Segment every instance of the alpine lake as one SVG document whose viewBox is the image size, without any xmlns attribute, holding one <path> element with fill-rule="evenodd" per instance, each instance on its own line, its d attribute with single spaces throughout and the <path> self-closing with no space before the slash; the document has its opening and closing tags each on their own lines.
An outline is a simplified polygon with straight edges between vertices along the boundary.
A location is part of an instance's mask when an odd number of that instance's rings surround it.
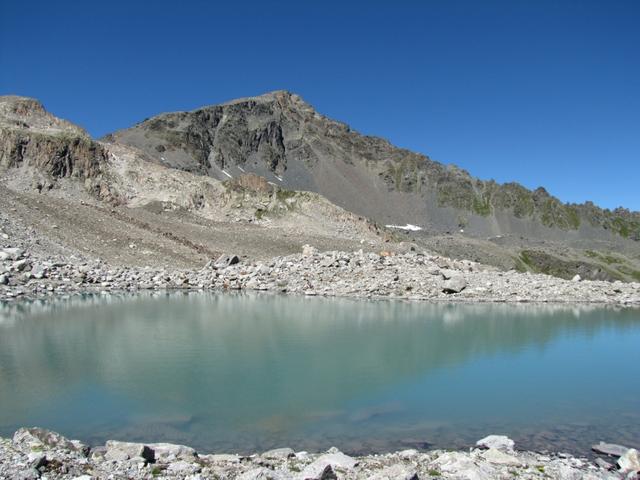
<svg viewBox="0 0 640 480">
<path fill-rule="evenodd" d="M 0 305 L 0 436 L 9 436 L 20 426 L 41 426 L 94 445 L 109 439 L 186 444 L 203 451 L 252 453 L 285 446 L 316 452 L 334 446 L 353 454 L 407 449 L 462 448 L 489 434 L 504 434 L 514 439 L 519 448 L 587 454 L 591 445 L 601 440 L 629 445 L 640 445 L 640 309 L 593 306 L 470 304 L 354 300 L 265 294 L 166 293 L 138 295 L 102 295 Z"/>
</svg>

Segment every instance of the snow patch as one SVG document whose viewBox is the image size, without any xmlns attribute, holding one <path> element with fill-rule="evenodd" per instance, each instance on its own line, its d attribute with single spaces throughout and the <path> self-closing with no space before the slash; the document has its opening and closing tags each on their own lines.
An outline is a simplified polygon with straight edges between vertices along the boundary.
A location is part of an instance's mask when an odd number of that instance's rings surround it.
<svg viewBox="0 0 640 480">
<path fill-rule="evenodd" d="M 280 177 L 276 175 L 274 175 L 276 178 L 277 179 L 281 182 L 283 182 L 283 179 Z"/>
<path fill-rule="evenodd" d="M 391 228 L 404 230 L 411 231 L 420 231 L 424 228 L 411 224 L 408 224 L 404 226 L 396 225 L 386 225 L 387 228 Z"/>
<path fill-rule="evenodd" d="M 237 168 L 243 172 L 245 172 L 246 173 L 244 169 L 240 166 L 237 166 Z"/>
<path fill-rule="evenodd" d="M 226 175 L 227 177 L 232 178 L 233 178 L 232 175 L 231 175 L 224 170 L 222 170 L 222 173 Z"/>
</svg>

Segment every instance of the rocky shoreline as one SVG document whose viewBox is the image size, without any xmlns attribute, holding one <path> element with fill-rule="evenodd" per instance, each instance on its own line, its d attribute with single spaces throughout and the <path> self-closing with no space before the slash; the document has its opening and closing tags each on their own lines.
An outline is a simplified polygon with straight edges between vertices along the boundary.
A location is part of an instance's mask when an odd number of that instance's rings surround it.
<svg viewBox="0 0 640 480">
<path fill-rule="evenodd" d="M 0 478 L 16 480 L 57 479 L 91 480 L 106 479 L 152 479 L 159 478 L 200 480 L 211 479 L 274 480 L 327 480 L 331 479 L 412 480 L 434 478 L 480 480 L 507 479 L 561 479 L 565 480 L 626 479 L 639 478 L 640 466 L 638 451 L 617 445 L 601 444 L 593 447 L 596 452 L 609 455 L 608 460 L 597 458 L 594 462 L 564 454 L 537 453 L 517 450 L 513 441 L 505 436 L 491 435 L 478 441 L 475 447 L 465 451 L 449 451 L 437 450 L 422 452 L 413 449 L 390 453 L 353 457 L 332 448 L 323 453 L 297 452 L 290 448 L 282 448 L 247 456 L 232 454 L 202 454 L 187 446 L 164 443 L 134 443 L 108 440 L 104 446 L 91 447 L 53 432 L 38 428 L 21 428 L 9 439 L 0 439 Z"/>
<path fill-rule="evenodd" d="M 63 258 L 39 256 L 19 247 L 0 248 L 0 301 L 6 302 L 87 293 L 168 290 L 200 290 L 215 291 L 234 290 L 283 292 L 313 296 L 335 296 L 372 299 L 379 298 L 456 302 L 498 302 L 583 303 L 640 306 L 640 283 L 632 283 L 582 280 L 577 276 L 570 281 L 547 275 L 504 271 L 466 260 L 454 260 L 424 252 L 408 251 L 402 252 L 384 251 L 380 253 L 327 251 L 323 253 L 310 246 L 303 246 L 303 253 L 280 257 L 264 262 L 250 262 L 233 255 L 224 255 L 197 270 L 126 267 L 113 267 L 101 261 L 72 256 Z"/>
</svg>

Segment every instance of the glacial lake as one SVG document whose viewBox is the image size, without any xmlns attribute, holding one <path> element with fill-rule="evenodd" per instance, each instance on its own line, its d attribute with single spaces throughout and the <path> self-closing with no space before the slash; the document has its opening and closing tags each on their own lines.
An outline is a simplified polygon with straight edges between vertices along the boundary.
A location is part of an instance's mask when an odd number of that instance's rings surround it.
<svg viewBox="0 0 640 480">
<path fill-rule="evenodd" d="M 0 435 L 7 436 L 20 426 L 42 426 L 95 445 L 108 439 L 181 442 L 205 452 L 254 452 L 284 446 L 318 452 L 334 445 L 351 454 L 411 448 L 461 448 L 490 433 L 510 435 L 520 448 L 587 454 L 592 443 L 602 440 L 640 447 L 640 309 L 566 306 L 440 304 L 312 298 L 294 296 L 202 293 L 88 297 L 59 301 L 0 305 Z"/>
</svg>

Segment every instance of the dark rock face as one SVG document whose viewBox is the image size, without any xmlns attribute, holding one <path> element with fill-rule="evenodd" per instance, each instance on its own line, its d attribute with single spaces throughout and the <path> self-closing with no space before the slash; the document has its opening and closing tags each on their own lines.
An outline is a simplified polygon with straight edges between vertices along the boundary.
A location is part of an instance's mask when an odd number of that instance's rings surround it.
<svg viewBox="0 0 640 480">
<path fill-rule="evenodd" d="M 33 167 L 41 172 L 54 178 L 73 177 L 83 179 L 96 177 L 100 173 L 101 165 L 107 158 L 107 153 L 98 143 L 86 138 L 61 134 L 55 135 L 49 135 L 40 133 L 6 129 L 8 130 L 0 130 L 0 169 L 23 167 Z"/>
<path fill-rule="evenodd" d="M 316 191 L 346 209 L 385 223 L 401 224 L 410 223 L 422 226 L 429 231 L 465 230 L 480 235 L 513 234 L 544 238 L 553 235 L 558 239 L 578 236 L 601 240 L 617 237 L 640 241 L 640 213 L 620 209 L 613 211 L 601 209 L 592 204 L 564 204 L 541 188 L 531 191 L 516 183 L 499 184 L 474 178 L 466 171 L 433 161 L 426 156 L 395 147 L 384 139 L 358 134 L 345 125 L 322 116 L 296 95 L 280 91 L 187 112 L 163 114 L 111 135 L 107 139 L 140 148 L 157 161 L 168 166 L 209 175 L 224 181 L 249 171 L 264 176 L 270 181 L 290 189 Z"/>
</svg>

